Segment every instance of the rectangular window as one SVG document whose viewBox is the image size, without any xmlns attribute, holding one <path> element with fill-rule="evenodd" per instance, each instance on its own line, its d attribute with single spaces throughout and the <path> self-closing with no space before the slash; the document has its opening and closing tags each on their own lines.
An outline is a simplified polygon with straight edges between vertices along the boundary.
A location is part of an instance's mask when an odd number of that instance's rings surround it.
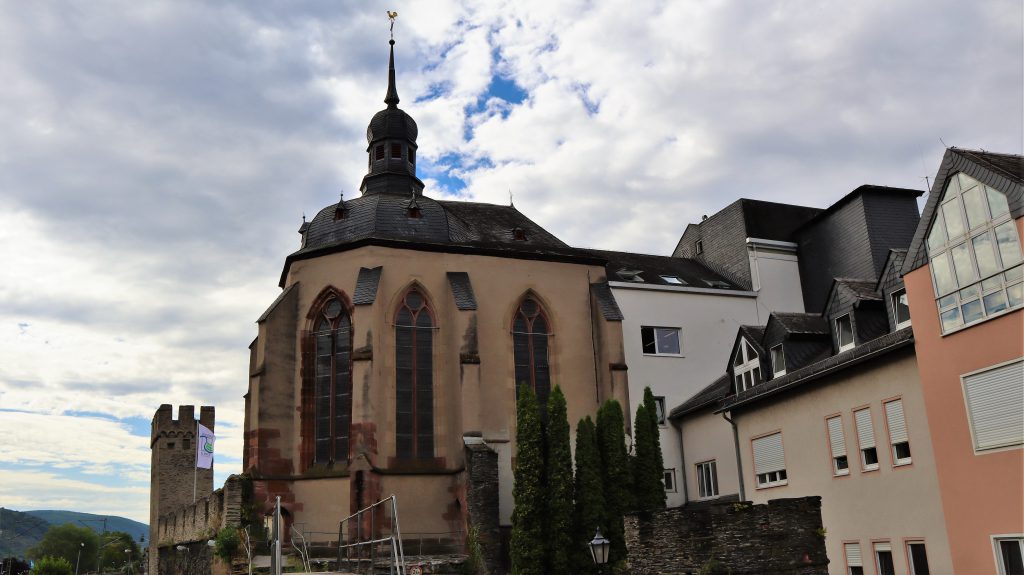
<svg viewBox="0 0 1024 575">
<path fill-rule="evenodd" d="M 782 343 L 771 348 L 771 358 L 773 369 L 773 376 L 776 377 L 786 374 L 786 369 L 784 353 Z"/>
<path fill-rule="evenodd" d="M 830 447 L 832 456 L 833 472 L 834 476 L 843 476 L 849 474 L 849 466 L 844 434 L 842 426 L 842 420 L 840 416 L 836 416 L 827 419 L 827 425 Z"/>
<path fill-rule="evenodd" d="M 718 489 L 716 461 L 713 460 L 696 464 L 696 472 L 698 487 L 698 494 L 701 499 L 717 497 L 719 493 Z"/>
<path fill-rule="evenodd" d="M 399 159 L 402 157 L 402 148 L 400 144 L 391 144 L 391 157 Z"/>
<path fill-rule="evenodd" d="M 854 347 L 854 337 L 852 327 L 851 318 L 849 314 L 836 318 L 836 334 L 839 351 L 843 351 Z"/>
<path fill-rule="evenodd" d="M 854 413 L 861 457 L 862 471 L 868 471 L 878 469 L 878 459 L 872 420 L 869 407 L 855 412 Z"/>
<path fill-rule="evenodd" d="M 848 575 L 863 575 L 863 566 L 861 550 L 859 543 L 844 543 L 844 550 L 846 561 Z"/>
<path fill-rule="evenodd" d="M 874 543 L 874 550 L 876 562 L 877 575 L 895 575 L 895 571 L 890 543 L 886 542 Z"/>
<path fill-rule="evenodd" d="M 380 160 L 384 159 L 385 153 L 385 149 L 383 144 L 376 146 L 374 150 L 374 160 Z"/>
<path fill-rule="evenodd" d="M 999 575 L 1024 575 L 1024 538 L 1016 537 L 994 537 L 995 550 L 998 562 Z"/>
<path fill-rule="evenodd" d="M 660 278 L 667 283 L 675 285 L 687 285 L 687 283 L 677 276 L 671 275 L 661 275 Z"/>
<path fill-rule="evenodd" d="M 891 293 L 891 300 L 894 319 L 894 323 L 897 329 L 903 328 L 910 324 L 911 321 L 907 296 L 905 288 Z"/>
<path fill-rule="evenodd" d="M 186 451 L 190 450 L 191 446 L 191 439 L 189 438 L 184 438 L 183 441 L 183 450 L 187 450 Z"/>
<path fill-rule="evenodd" d="M 912 541 L 907 543 L 907 554 L 909 563 L 910 575 L 930 575 L 930 571 L 928 563 L 925 545 L 923 541 Z"/>
<path fill-rule="evenodd" d="M 679 334 L 680 328 L 654 327 L 641 327 L 641 331 L 643 351 L 644 355 L 674 355 L 678 356 L 681 352 Z"/>
<path fill-rule="evenodd" d="M 699 255 L 703 253 L 703 244 L 701 240 L 698 240 L 695 245 L 695 252 L 698 256 Z"/>
<path fill-rule="evenodd" d="M 409 163 L 414 164 L 415 164 L 415 157 L 416 153 L 415 149 L 410 147 L 408 151 L 408 159 Z"/>
<path fill-rule="evenodd" d="M 961 377 L 971 430 L 976 451 L 1005 447 L 1024 443 L 1024 387 L 1021 383 L 1024 379 L 1024 361 L 1019 360 L 1011 363 Z"/>
<path fill-rule="evenodd" d="M 778 486 L 788 484 L 788 478 L 786 473 L 784 452 L 781 433 L 776 433 L 753 440 L 754 469 L 758 488 Z"/>
<path fill-rule="evenodd" d="M 893 463 L 897 466 L 911 463 L 911 456 L 902 401 L 898 399 L 884 404 L 885 413 L 886 417 L 892 451 Z"/>
<path fill-rule="evenodd" d="M 663 480 L 666 492 L 676 492 L 675 477 L 675 469 L 663 469 Z"/>
<path fill-rule="evenodd" d="M 661 396 L 654 396 L 655 403 L 655 407 L 657 423 L 660 425 L 666 425 L 666 419 L 665 398 Z"/>
</svg>

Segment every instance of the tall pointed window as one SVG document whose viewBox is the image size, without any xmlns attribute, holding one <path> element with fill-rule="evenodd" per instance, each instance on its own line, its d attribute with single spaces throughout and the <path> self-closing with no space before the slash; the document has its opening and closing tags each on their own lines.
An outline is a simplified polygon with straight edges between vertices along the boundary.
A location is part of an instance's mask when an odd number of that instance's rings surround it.
<svg viewBox="0 0 1024 575">
<path fill-rule="evenodd" d="M 351 411 L 351 321 L 341 301 L 335 297 L 330 297 L 320 308 L 314 317 L 313 337 L 315 350 L 314 385 L 315 424 L 314 431 L 315 442 L 314 461 L 318 463 L 341 462 L 348 460 Z"/>
<path fill-rule="evenodd" d="M 521 386 L 530 386 L 537 395 L 538 402 L 544 411 L 550 390 L 550 372 L 548 360 L 548 347 L 549 325 L 539 303 L 531 296 L 527 296 L 522 302 L 514 317 L 512 328 L 516 387 L 517 393 Z"/>
<path fill-rule="evenodd" d="M 434 321 L 424 295 L 414 287 L 405 296 L 396 316 L 396 454 L 399 459 L 428 459 L 434 457 L 433 378 L 433 341 Z"/>
</svg>

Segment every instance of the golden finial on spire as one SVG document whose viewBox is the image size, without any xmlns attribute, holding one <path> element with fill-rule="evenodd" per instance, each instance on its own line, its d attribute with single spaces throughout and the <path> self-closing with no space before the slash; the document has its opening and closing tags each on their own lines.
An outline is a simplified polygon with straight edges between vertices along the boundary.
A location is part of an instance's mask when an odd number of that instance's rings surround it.
<svg viewBox="0 0 1024 575">
<path fill-rule="evenodd" d="M 392 40 L 393 38 L 393 29 L 395 21 L 398 15 L 397 11 L 392 11 L 388 10 L 386 12 L 388 16 L 390 23 L 390 29 Z"/>
</svg>

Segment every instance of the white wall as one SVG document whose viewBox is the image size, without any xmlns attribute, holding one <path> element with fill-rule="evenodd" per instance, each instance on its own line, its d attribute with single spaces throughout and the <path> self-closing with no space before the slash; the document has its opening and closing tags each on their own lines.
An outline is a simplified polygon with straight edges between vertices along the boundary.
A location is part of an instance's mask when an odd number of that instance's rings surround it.
<svg viewBox="0 0 1024 575">
<path fill-rule="evenodd" d="M 794 250 L 764 245 L 763 241 L 748 239 L 747 248 L 751 271 L 753 289 L 758 292 L 758 304 L 763 322 L 772 311 L 788 312 L 803 312 L 804 308 L 798 260 Z"/>
</svg>

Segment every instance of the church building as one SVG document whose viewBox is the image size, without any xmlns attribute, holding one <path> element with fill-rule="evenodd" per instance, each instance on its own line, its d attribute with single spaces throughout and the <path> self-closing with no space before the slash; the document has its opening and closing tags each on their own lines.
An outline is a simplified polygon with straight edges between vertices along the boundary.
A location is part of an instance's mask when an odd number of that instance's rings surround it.
<svg viewBox="0 0 1024 575">
<path fill-rule="evenodd" d="M 287 257 L 279 284 L 283 291 L 258 320 L 258 337 L 251 343 L 250 377 L 246 400 L 244 470 L 253 478 L 256 501 L 266 513 L 280 495 L 286 521 L 313 540 L 336 541 L 341 518 L 392 494 L 397 496 L 403 538 L 412 539 L 432 533 L 461 543 L 467 526 L 468 446 L 483 446 L 497 454 L 498 503 L 494 525 L 511 526 L 516 389 L 530 385 L 543 403 L 556 384 L 565 392 L 571 426 L 610 398 L 629 406 L 620 313 L 607 282 L 604 257 L 569 246 L 511 206 L 432 199 L 417 175 L 417 123 L 399 105 L 392 39 L 385 108 L 373 116 L 367 129 L 367 171 L 360 186 L 361 196 L 326 206 L 301 228 L 301 248 Z"/>
</svg>

